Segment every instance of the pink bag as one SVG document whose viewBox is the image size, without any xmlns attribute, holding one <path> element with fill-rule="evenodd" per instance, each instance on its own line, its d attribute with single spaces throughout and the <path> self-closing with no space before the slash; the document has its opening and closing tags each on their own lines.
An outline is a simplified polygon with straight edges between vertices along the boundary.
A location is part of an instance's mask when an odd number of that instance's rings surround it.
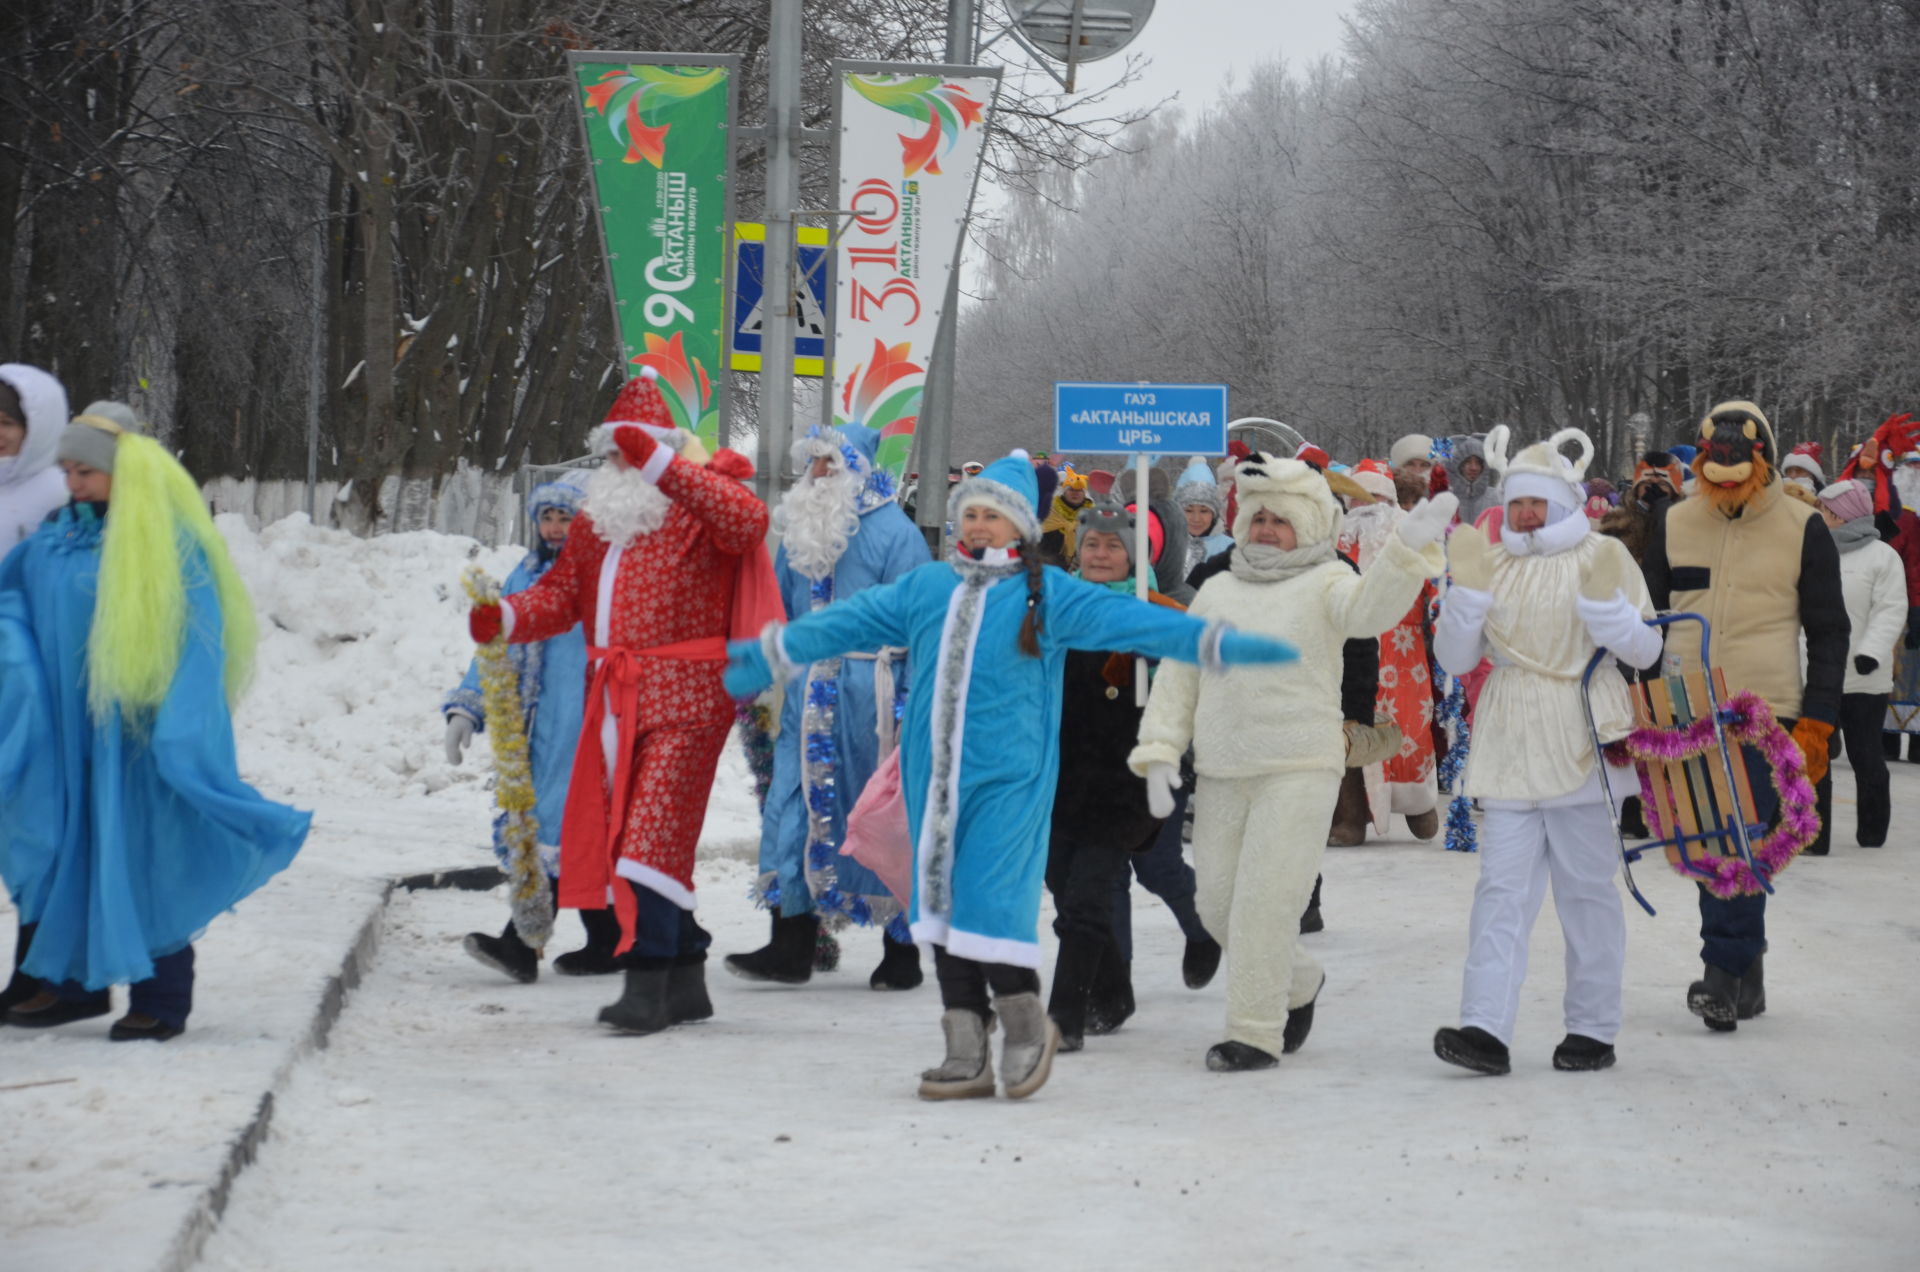
<svg viewBox="0 0 1920 1272">
<path fill-rule="evenodd" d="M 914 857 L 901 778 L 899 748 L 895 748 L 870 777 L 848 818 L 842 851 L 873 872 L 903 907 L 910 906 Z"/>
</svg>

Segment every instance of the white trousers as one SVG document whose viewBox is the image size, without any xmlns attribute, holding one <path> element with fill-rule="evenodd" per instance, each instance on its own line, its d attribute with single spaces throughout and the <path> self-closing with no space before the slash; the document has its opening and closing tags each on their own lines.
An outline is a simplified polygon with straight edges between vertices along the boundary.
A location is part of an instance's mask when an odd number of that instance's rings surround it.
<svg viewBox="0 0 1920 1272">
<path fill-rule="evenodd" d="M 1308 771 L 1242 779 L 1197 778 L 1195 793 L 1194 851 L 1198 912 L 1207 930 L 1224 946 L 1228 966 L 1226 1037 L 1279 1056 L 1287 1011 L 1313 1001 L 1323 978 L 1322 968 L 1299 941 L 1299 920 L 1311 896 L 1339 788 L 1340 776 L 1332 771 Z"/>
<path fill-rule="evenodd" d="M 1550 881 L 1564 937 L 1566 985 L 1563 1007 L 1566 1031 L 1611 1044 L 1620 1026 L 1626 930 L 1623 903 L 1613 878 L 1619 859 L 1617 839 L 1596 777 L 1578 792 L 1544 804 L 1483 800 L 1484 817 L 1480 835 L 1480 871 L 1472 911 L 1460 1015 L 1462 1026 L 1478 1026 L 1511 1046 L 1521 987 L 1526 975 L 1530 933 Z"/>
</svg>

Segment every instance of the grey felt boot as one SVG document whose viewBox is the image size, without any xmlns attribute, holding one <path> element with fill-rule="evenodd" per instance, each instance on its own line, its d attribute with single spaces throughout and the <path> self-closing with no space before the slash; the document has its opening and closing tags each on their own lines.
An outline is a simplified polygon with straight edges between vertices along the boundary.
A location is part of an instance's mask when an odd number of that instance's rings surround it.
<svg viewBox="0 0 1920 1272">
<path fill-rule="evenodd" d="M 1060 1028 L 1046 1015 L 1037 992 L 998 996 L 994 1002 L 1005 1028 L 1001 1069 L 1005 1096 L 1011 1099 L 1025 1098 L 1041 1088 L 1049 1078 L 1051 1063 L 1061 1041 Z"/>
<path fill-rule="evenodd" d="M 621 1033 L 643 1035 L 662 1031 L 672 1023 L 668 1008 L 668 990 L 671 966 L 625 968 L 624 992 L 619 1000 L 601 1009 L 598 1015 L 599 1022 Z"/>
<path fill-rule="evenodd" d="M 992 1024 L 970 1008 L 951 1008 L 942 1013 L 941 1024 L 946 1042 L 946 1057 L 939 1066 L 923 1071 L 918 1093 L 922 1099 L 945 1100 L 992 1097 L 995 1087 L 988 1038 Z"/>
</svg>

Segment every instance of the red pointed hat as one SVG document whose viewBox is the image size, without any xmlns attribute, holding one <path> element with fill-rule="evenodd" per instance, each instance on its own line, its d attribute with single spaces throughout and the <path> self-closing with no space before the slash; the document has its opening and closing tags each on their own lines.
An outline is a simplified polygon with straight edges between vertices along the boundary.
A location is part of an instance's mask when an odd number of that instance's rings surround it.
<svg viewBox="0 0 1920 1272">
<path fill-rule="evenodd" d="M 669 430 L 674 427 L 672 417 L 655 383 L 658 374 L 651 367 L 643 368 L 641 374 L 628 380 L 615 399 L 604 420 L 607 425 L 636 424 Z"/>
</svg>

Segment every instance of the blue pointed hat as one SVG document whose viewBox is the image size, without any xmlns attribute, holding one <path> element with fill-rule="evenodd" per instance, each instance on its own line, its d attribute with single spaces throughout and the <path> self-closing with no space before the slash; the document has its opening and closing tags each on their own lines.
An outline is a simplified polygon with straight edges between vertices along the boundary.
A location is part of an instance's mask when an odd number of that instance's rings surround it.
<svg viewBox="0 0 1920 1272">
<path fill-rule="evenodd" d="M 1038 480 L 1027 451 L 1016 449 L 1008 455 L 986 466 L 981 473 L 962 480 L 954 490 L 950 505 L 956 520 L 969 504 L 981 504 L 991 508 L 1015 524 L 1022 540 L 1037 541 L 1040 536 L 1040 526 L 1035 511 L 1038 501 Z"/>
</svg>

